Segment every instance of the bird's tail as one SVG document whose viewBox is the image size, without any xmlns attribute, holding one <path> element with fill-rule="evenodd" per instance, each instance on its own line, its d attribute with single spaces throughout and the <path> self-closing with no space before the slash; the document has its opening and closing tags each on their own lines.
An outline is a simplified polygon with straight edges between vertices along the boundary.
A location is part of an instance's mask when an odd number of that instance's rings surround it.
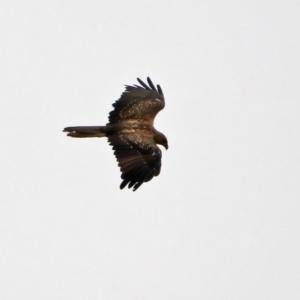
<svg viewBox="0 0 300 300">
<path fill-rule="evenodd" d="M 82 138 L 102 137 L 105 137 L 109 129 L 109 126 L 76 126 L 74 127 L 68 127 L 64 128 L 63 132 L 68 132 L 68 134 L 67 135 L 71 137 Z"/>
</svg>

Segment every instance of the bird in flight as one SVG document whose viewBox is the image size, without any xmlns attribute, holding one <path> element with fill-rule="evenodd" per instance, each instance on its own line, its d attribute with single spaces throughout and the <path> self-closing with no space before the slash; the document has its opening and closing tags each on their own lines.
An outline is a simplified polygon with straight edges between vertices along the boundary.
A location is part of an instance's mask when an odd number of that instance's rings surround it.
<svg viewBox="0 0 300 300">
<path fill-rule="evenodd" d="M 161 145 L 168 149 L 168 142 L 166 136 L 154 128 L 154 119 L 158 112 L 164 108 L 165 102 L 163 92 L 159 85 L 155 86 L 149 77 L 147 79 L 148 85 L 138 78 L 137 79 L 140 85 L 125 86 L 125 90 L 117 101 L 113 105 L 114 109 L 109 114 L 109 122 L 104 126 L 83 126 L 67 127 L 62 131 L 67 132 L 69 137 L 80 138 L 107 137 L 109 142 L 112 147 L 122 174 L 121 177 L 123 181 L 120 186 L 120 190 L 127 186 L 135 191 L 145 182 L 149 181 L 155 176 L 160 175 L 162 153 L 160 149 L 157 145 Z"/>
</svg>

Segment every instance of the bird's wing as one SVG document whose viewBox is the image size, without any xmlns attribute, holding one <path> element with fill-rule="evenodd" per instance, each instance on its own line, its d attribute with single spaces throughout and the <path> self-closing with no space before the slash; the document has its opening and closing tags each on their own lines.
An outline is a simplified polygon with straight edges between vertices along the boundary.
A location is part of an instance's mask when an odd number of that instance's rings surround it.
<svg viewBox="0 0 300 300">
<path fill-rule="evenodd" d="M 151 180 L 155 176 L 159 175 L 161 167 L 161 151 L 154 142 L 152 133 L 144 129 L 140 129 L 136 130 L 123 130 L 108 137 L 110 143 L 113 147 L 114 153 L 117 159 L 122 174 L 121 177 L 123 181 L 120 186 L 121 190 L 128 184 L 129 188 L 133 187 L 134 191 L 138 189 L 143 183 Z"/>
<path fill-rule="evenodd" d="M 110 112 L 109 117 L 109 124 L 114 124 L 119 123 L 123 121 L 137 119 L 141 119 L 150 122 L 152 125 L 154 119 L 158 112 L 164 108 L 165 104 L 163 93 L 161 88 L 158 84 L 156 88 L 148 76 L 148 79 L 147 77 L 148 85 L 138 78 L 140 85 L 126 86 L 126 90 L 122 94 L 120 98 L 113 104 L 114 110 Z"/>
</svg>

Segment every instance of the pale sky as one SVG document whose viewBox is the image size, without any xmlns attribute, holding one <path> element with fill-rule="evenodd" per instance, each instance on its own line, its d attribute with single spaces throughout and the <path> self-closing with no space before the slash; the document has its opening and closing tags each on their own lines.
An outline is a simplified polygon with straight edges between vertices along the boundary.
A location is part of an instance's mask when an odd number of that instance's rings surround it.
<svg viewBox="0 0 300 300">
<path fill-rule="evenodd" d="M 155 299 L 224 300 L 300 300 L 300 175 L 300 55 L 300 1 L 118 1 L 0 1 L 0 126 L 1 130 L 0 171 L 0 299 L 7 300 Z M 161 174 L 135 192 L 128 189 L 120 190 L 120 172 L 112 150 L 105 139 L 71 139 L 61 132 L 64 127 L 75 125 L 105 125 L 113 102 L 118 99 L 126 84 L 136 84 L 138 76 L 144 81 L 148 75 L 155 84 L 161 84 L 167 105 L 158 115 L 154 126 L 169 138 L 169 151 L 163 151 Z"/>
</svg>

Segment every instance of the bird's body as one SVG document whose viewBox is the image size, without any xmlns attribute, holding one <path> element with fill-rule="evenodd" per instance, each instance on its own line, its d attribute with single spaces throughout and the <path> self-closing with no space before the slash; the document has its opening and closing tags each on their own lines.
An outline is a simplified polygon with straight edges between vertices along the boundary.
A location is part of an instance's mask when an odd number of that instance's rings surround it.
<svg viewBox="0 0 300 300">
<path fill-rule="evenodd" d="M 109 123 L 105 126 L 84 126 L 68 127 L 63 130 L 68 133 L 68 136 L 81 138 L 90 137 L 107 137 L 110 144 L 112 146 L 120 167 L 123 181 L 120 187 L 122 189 L 128 184 L 129 188 L 133 187 L 134 192 L 138 188 L 145 182 L 149 181 L 155 176 L 159 175 L 161 167 L 161 151 L 157 145 L 161 145 L 168 149 L 168 144 L 166 136 L 155 129 L 153 124 L 156 114 L 165 107 L 165 103 L 163 93 L 159 85 L 155 87 L 150 79 L 151 78 L 147 78 L 149 86 L 139 79 L 138 82 L 142 85 L 127 86 L 125 91 L 117 101 L 113 105 L 115 109 L 109 113 Z"/>
</svg>

